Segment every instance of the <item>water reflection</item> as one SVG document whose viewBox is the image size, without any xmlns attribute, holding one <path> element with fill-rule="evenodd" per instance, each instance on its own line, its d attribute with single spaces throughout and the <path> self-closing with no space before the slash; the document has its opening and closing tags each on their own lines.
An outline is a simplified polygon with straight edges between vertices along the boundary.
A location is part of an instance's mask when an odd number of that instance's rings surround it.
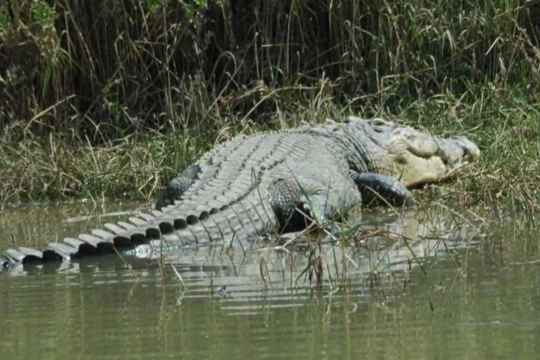
<svg viewBox="0 0 540 360">
<path fill-rule="evenodd" d="M 1 210 L 0 223 L 0 249 L 5 249 L 11 245 L 34 247 L 41 248 L 53 241 L 58 241 L 68 236 L 72 236 L 85 231 L 95 226 L 111 220 L 121 220 L 139 210 L 146 208 L 145 204 L 134 202 L 126 202 L 92 201 L 88 200 L 74 203 L 40 205 L 36 204 L 23 207 Z"/>
<path fill-rule="evenodd" d="M 6 276 L 58 274 L 64 276 L 64 286 L 82 286 L 82 278 L 86 287 L 120 284 L 167 284 L 181 288 L 177 304 L 189 299 L 216 297 L 221 299 L 221 309 L 234 314 L 255 314 L 259 311 L 268 309 L 301 306 L 312 299 L 314 292 L 340 302 L 345 292 L 361 302 L 369 301 L 370 289 L 376 288 L 378 292 L 405 288 L 409 279 L 410 271 L 417 267 L 423 272 L 426 261 L 448 257 L 455 260 L 457 251 L 470 249 L 476 244 L 479 233 L 477 228 L 441 211 L 419 212 L 413 209 L 401 213 L 381 211 L 365 212 L 353 218 L 354 225 L 342 225 L 346 240 L 337 242 L 332 236 L 322 233 L 287 237 L 280 242 L 260 240 L 250 243 L 228 246 L 218 243 L 178 247 L 156 241 L 138 247 L 124 254 L 90 257 L 78 261 L 35 265 L 20 265 L 8 272 Z M 86 215 L 80 217 L 86 226 L 94 226 L 103 218 Z M 61 219 L 64 232 L 66 221 Z"/>
<path fill-rule="evenodd" d="M 534 227 L 518 221 L 479 228 L 450 211 L 429 210 L 399 214 L 375 212 L 362 214 L 362 225 L 343 246 L 329 240 L 310 248 L 300 240 L 284 249 L 270 243 L 259 242 L 256 246 L 227 248 L 219 244 L 187 248 L 161 258 L 147 250 L 121 258 L 114 256 L 88 258 L 78 262 L 30 268 L 0 274 L 0 350 L 3 358 L 20 359 L 38 356 L 43 359 L 86 358 L 260 358 L 407 358 L 422 359 L 445 358 L 536 358 L 539 350 L 538 333 L 540 329 L 540 259 Z M 41 223 L 28 232 L 38 235 Z M 1 231 L 15 232 L 4 224 Z M 106 212 L 117 210 L 107 207 Z"/>
</svg>

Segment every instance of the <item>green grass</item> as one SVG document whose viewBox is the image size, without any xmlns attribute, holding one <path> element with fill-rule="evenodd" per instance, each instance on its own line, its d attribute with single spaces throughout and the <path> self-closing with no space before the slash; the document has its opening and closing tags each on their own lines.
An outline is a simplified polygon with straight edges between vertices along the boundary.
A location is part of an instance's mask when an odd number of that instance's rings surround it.
<svg viewBox="0 0 540 360">
<path fill-rule="evenodd" d="M 466 134 L 479 144 L 482 151 L 481 162 L 465 170 L 451 186 L 437 186 L 434 195 L 449 197 L 476 207 L 537 211 L 540 197 L 537 189 L 540 130 L 538 89 L 540 82 L 537 20 L 540 13 L 540 6 L 524 6 L 521 1 L 468 0 L 455 3 L 444 1 L 287 1 L 239 0 L 114 2 L 95 0 L 82 9 L 72 0 L 57 1 L 53 6 L 38 0 L 29 2 L 6 1 L 0 5 L 0 163 L 0 205 L 7 206 L 21 202 L 100 196 L 151 199 L 168 178 L 211 146 L 238 133 L 295 126 L 303 122 L 313 123 L 350 114 L 398 118 L 406 124 L 444 134 Z M 418 195 L 429 197 L 429 190 Z"/>
<path fill-rule="evenodd" d="M 74 197 L 122 197 L 144 199 L 152 199 L 165 181 L 217 142 L 223 141 L 241 132 L 248 133 L 260 130 L 260 126 L 249 119 L 216 119 L 221 125 L 211 130 L 179 130 L 163 133 L 139 134 L 98 145 L 92 145 L 84 139 L 51 134 L 46 139 L 30 135 L 16 144 L 6 140 L 0 144 L 0 167 L 7 170 L 0 174 L 1 201 L 4 205 L 31 200 L 58 200 Z M 419 99 L 396 113 L 388 113 L 381 109 L 370 109 L 370 113 L 398 120 L 404 124 L 422 128 L 442 135 L 465 134 L 479 144 L 482 154 L 480 162 L 467 167 L 451 182 L 433 187 L 436 200 L 458 201 L 463 206 L 487 209 L 499 208 L 534 211 L 539 210 L 540 192 L 537 185 L 540 180 L 540 123 L 539 115 L 540 105 L 527 100 L 523 93 L 501 91 L 487 84 L 481 89 L 470 90 L 482 95 L 470 102 L 447 95 L 436 96 L 429 99 Z M 303 121 L 320 122 L 329 117 L 337 118 L 352 111 L 347 104 L 336 104 L 331 97 L 323 97 L 303 104 L 296 102 L 294 114 L 277 113 L 270 117 L 267 128 L 279 128 L 296 126 Z M 430 191 L 417 191 L 417 196 L 429 198 Z M 229 121 L 234 126 L 226 126 Z"/>
</svg>

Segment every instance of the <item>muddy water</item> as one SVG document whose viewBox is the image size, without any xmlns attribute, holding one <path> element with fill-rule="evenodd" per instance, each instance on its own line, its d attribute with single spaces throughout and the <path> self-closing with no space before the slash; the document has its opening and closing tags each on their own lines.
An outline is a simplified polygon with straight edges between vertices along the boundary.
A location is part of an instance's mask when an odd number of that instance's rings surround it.
<svg viewBox="0 0 540 360">
<path fill-rule="evenodd" d="M 487 222 L 463 211 L 431 209 L 399 214 L 384 212 L 367 213 L 355 220 L 363 224 L 347 246 L 337 245 L 328 239 L 320 246 L 310 248 L 301 244 L 285 249 L 261 242 L 254 246 L 227 248 L 221 245 L 194 247 L 167 254 L 161 260 L 150 256 L 144 249 L 126 257 L 110 256 L 54 266 L 22 268 L 0 273 L 0 359 L 87 359 L 106 358 L 161 359 L 165 358 L 200 359 L 282 358 L 353 359 L 361 358 L 404 359 L 488 359 L 499 358 L 538 359 L 540 352 L 540 255 L 537 233 L 530 219 L 510 219 Z M 103 221 L 111 221 L 115 212 L 137 204 L 79 204 L 60 207 L 38 207 L 3 211 L 0 220 L 0 249 L 15 241 L 20 245 L 39 245 L 66 235 L 73 235 Z"/>
</svg>

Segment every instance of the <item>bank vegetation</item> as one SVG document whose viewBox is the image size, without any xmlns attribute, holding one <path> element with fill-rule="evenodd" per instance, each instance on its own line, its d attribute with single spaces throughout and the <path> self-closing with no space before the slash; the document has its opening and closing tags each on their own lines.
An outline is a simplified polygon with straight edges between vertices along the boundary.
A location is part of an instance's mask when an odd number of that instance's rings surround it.
<svg viewBox="0 0 540 360">
<path fill-rule="evenodd" d="M 214 144 L 238 133 L 294 126 L 302 122 L 317 122 L 350 114 L 387 117 L 438 133 L 465 133 L 479 144 L 483 153 L 481 163 L 465 170 L 451 185 L 444 184 L 434 190 L 436 196 L 447 196 L 469 206 L 539 211 L 540 151 L 540 54 L 539 43 L 540 5 L 538 1 L 498 0 L 430 1 L 232 0 L 113 0 L 7 0 L 0 4 L 0 202 L 3 206 L 28 201 L 104 196 L 150 199 L 172 174 Z"/>
</svg>

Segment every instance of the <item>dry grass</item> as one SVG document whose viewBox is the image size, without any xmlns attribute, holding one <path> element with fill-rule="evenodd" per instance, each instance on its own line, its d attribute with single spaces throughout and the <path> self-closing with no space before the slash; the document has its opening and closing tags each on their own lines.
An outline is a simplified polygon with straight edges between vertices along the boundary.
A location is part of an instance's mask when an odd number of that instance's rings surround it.
<svg viewBox="0 0 540 360">
<path fill-rule="evenodd" d="M 243 131 L 287 127 L 352 113 L 365 116 L 378 115 L 404 119 L 408 124 L 444 133 L 466 133 L 479 143 L 483 153 L 481 164 L 466 170 L 451 187 L 436 187 L 435 196 L 449 195 L 467 205 L 537 211 L 540 196 L 537 191 L 539 146 L 538 92 L 540 60 L 536 22 L 540 9 L 520 1 L 463 1 L 456 4 L 443 1 L 280 1 L 244 0 L 177 2 L 168 1 L 130 0 L 108 6 L 105 0 L 92 1 L 82 8 L 76 0 L 7 2 L 0 5 L 0 163 L 0 203 L 85 196 L 151 197 L 163 181 L 210 146 Z"/>
</svg>

